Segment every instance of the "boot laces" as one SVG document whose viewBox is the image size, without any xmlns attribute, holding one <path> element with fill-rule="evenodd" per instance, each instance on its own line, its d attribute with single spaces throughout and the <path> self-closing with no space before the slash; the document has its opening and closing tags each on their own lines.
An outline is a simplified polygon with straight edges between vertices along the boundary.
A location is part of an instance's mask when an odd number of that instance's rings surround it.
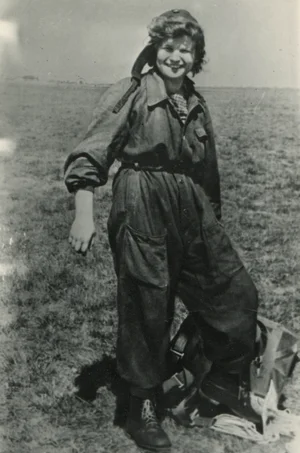
<svg viewBox="0 0 300 453">
<path fill-rule="evenodd" d="M 142 408 L 142 412 L 141 415 L 146 424 L 153 424 L 157 425 L 158 423 L 153 404 L 150 399 L 146 399 L 143 404 Z"/>
</svg>

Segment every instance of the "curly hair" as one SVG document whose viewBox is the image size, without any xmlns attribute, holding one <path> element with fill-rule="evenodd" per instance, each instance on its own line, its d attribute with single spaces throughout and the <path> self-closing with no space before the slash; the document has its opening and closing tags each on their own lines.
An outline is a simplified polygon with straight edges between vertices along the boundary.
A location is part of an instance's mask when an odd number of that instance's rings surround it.
<svg viewBox="0 0 300 453">
<path fill-rule="evenodd" d="M 157 49 L 165 39 L 182 37 L 183 36 L 188 36 L 195 42 L 195 61 L 192 70 L 193 76 L 201 71 L 203 66 L 206 62 L 204 58 L 206 53 L 205 50 L 205 40 L 203 31 L 199 24 L 193 21 L 184 23 L 174 20 L 170 20 L 166 17 L 161 16 L 154 18 L 148 27 L 148 31 L 150 39 L 149 45 L 152 47 L 152 52 L 149 53 L 148 62 L 149 66 L 153 66 L 155 65 Z"/>
</svg>

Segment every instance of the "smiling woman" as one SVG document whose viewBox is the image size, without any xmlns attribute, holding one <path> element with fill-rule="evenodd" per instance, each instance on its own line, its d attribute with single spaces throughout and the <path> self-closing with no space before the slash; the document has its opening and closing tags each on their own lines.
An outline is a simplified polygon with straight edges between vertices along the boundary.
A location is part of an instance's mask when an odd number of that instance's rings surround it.
<svg viewBox="0 0 300 453">
<path fill-rule="evenodd" d="M 160 47 L 164 48 L 167 52 L 173 49 L 175 39 L 177 46 L 181 47 L 181 55 L 185 53 L 185 52 L 193 54 L 194 60 L 191 66 L 187 72 L 191 71 L 194 76 L 201 71 L 204 62 L 205 52 L 205 41 L 203 31 L 198 22 L 188 13 L 183 21 L 181 10 L 172 10 L 169 12 L 165 13 L 160 16 L 153 19 L 148 29 L 149 30 L 150 42 L 156 50 Z M 155 53 L 150 56 L 148 62 L 151 67 L 155 64 Z"/>
<path fill-rule="evenodd" d="M 138 446 L 155 451 L 167 451 L 171 445 L 168 436 L 160 425 L 156 414 L 157 394 L 168 373 L 167 358 L 176 295 L 182 299 L 196 324 L 203 333 L 203 341 L 206 358 L 213 365 L 205 387 L 209 397 L 213 398 L 220 374 L 236 386 L 243 386 L 245 398 L 237 401 L 243 411 L 247 410 L 248 386 L 244 384 L 255 349 L 257 298 L 256 288 L 227 236 L 221 223 L 221 206 L 219 174 L 212 122 L 207 104 L 188 75 L 200 72 L 204 61 L 205 50 L 202 30 L 196 19 L 186 10 L 171 10 L 154 19 L 149 28 L 150 42 L 138 57 L 133 72 L 133 80 L 126 78 L 109 88 L 104 94 L 85 138 L 68 157 L 65 167 L 65 181 L 69 191 L 75 193 L 76 214 L 68 241 L 77 252 L 86 253 L 94 241 L 93 194 L 95 188 L 107 182 L 109 169 L 116 158 L 122 164 L 113 181 L 113 201 L 108 223 L 109 238 L 118 281 L 118 322 L 117 355 L 118 373 L 130 386 L 130 408 L 125 429 Z M 148 72 L 142 72 L 147 61 L 151 67 Z"/>
<path fill-rule="evenodd" d="M 188 73 L 192 71 L 195 60 L 195 44 L 189 36 L 182 37 L 171 39 L 171 38 L 164 40 L 162 44 L 158 47 L 157 52 L 156 66 L 167 82 L 168 78 L 172 80 L 177 79 L 179 83 Z"/>
</svg>

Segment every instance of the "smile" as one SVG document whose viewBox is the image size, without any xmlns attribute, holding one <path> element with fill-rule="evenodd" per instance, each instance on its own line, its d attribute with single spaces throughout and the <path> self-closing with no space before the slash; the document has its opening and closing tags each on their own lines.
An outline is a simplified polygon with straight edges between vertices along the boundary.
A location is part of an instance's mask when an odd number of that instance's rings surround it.
<svg viewBox="0 0 300 453">
<path fill-rule="evenodd" d="M 176 70 L 180 69 L 184 67 L 183 65 L 178 66 L 167 64 L 166 65 L 172 69 Z"/>
</svg>

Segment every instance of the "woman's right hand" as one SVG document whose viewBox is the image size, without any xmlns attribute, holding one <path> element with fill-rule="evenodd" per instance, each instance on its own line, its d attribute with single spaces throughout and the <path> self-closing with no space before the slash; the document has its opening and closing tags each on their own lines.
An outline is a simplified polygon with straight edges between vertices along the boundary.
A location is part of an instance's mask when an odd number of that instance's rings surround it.
<svg viewBox="0 0 300 453">
<path fill-rule="evenodd" d="M 85 217 L 81 215 L 76 216 L 71 228 L 69 237 L 69 241 L 72 247 L 78 252 L 85 253 L 93 246 L 94 238 L 96 234 L 94 222 L 92 217 Z"/>
<path fill-rule="evenodd" d="M 89 191 L 85 190 L 78 190 L 75 196 L 76 215 L 70 231 L 69 237 L 69 241 L 73 248 L 78 252 L 85 253 L 92 247 L 94 239 L 96 233 L 95 228 L 93 217 L 93 193 Z"/>
</svg>

